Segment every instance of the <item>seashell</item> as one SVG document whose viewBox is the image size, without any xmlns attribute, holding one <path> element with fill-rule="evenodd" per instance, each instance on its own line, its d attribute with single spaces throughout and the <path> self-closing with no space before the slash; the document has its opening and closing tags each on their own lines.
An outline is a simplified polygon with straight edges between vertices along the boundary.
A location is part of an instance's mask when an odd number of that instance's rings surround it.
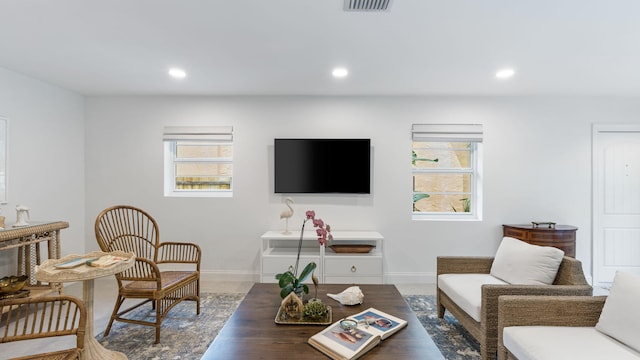
<svg viewBox="0 0 640 360">
<path fill-rule="evenodd" d="M 351 305 L 362 304 L 364 297 L 364 295 L 361 290 L 358 286 L 353 286 L 346 289 L 342 292 L 338 294 L 326 294 L 331 298 L 345 305 Z"/>
</svg>

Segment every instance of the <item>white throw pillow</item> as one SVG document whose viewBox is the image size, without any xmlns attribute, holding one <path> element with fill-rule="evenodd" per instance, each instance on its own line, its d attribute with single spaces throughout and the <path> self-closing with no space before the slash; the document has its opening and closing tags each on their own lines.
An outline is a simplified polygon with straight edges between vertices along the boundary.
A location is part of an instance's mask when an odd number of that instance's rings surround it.
<svg viewBox="0 0 640 360">
<path fill-rule="evenodd" d="M 640 352 L 640 276 L 634 275 L 630 273 L 618 271 L 615 276 L 614 281 L 601 313 L 596 329 L 613 338 Z"/>
<path fill-rule="evenodd" d="M 511 284 L 532 285 L 551 285 L 555 279 L 559 267 L 564 255 L 562 250 L 552 247 L 532 245 L 520 240 L 509 237 L 504 237 L 498 249 L 490 271 L 491 275 Z"/>
</svg>

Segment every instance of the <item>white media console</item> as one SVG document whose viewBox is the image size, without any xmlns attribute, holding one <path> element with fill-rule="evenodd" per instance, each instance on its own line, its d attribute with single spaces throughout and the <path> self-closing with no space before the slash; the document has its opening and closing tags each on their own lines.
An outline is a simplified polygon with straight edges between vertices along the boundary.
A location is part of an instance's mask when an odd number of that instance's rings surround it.
<svg viewBox="0 0 640 360">
<path fill-rule="evenodd" d="M 315 230 L 309 230 L 304 233 L 298 268 L 299 274 L 309 262 L 313 261 L 317 263 L 316 275 L 321 283 L 350 284 L 383 284 L 383 253 L 382 248 L 383 238 L 380 233 L 373 231 L 332 231 L 334 245 L 348 244 L 361 245 L 372 245 L 376 247 L 367 253 L 336 253 L 331 249 L 319 245 Z M 275 275 L 293 269 L 295 265 L 300 235 L 299 231 L 293 231 L 289 234 L 284 234 L 280 231 L 268 231 L 261 236 L 261 283 L 276 283 Z M 310 276 L 304 283 L 311 283 Z"/>
</svg>

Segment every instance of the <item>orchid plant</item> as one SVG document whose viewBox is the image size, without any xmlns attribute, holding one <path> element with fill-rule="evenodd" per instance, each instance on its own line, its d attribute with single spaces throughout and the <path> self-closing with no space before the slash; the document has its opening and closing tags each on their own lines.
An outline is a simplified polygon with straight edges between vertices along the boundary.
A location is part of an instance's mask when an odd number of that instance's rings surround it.
<svg viewBox="0 0 640 360">
<path fill-rule="evenodd" d="M 307 264 L 298 277 L 298 268 L 305 226 L 307 221 L 311 220 L 316 231 L 318 241 L 321 246 L 327 245 L 333 238 L 329 224 L 325 224 L 323 220 L 315 217 L 315 211 L 310 210 L 305 212 L 305 218 L 303 222 L 298 245 L 298 249 L 295 266 L 293 272 L 289 271 L 275 275 L 281 289 L 280 295 L 282 299 L 292 292 L 299 294 L 303 293 L 308 294 L 309 290 L 308 286 L 302 282 L 318 267 L 314 261 Z"/>
</svg>

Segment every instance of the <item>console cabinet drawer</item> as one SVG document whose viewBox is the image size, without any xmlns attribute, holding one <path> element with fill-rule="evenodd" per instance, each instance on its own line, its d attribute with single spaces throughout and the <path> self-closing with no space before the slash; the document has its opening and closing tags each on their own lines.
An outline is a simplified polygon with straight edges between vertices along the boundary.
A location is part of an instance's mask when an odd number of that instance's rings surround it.
<svg viewBox="0 0 640 360">
<path fill-rule="evenodd" d="M 325 277 L 336 276 L 382 276 L 382 257 L 367 257 L 363 256 L 359 257 L 344 257 L 340 256 L 338 257 L 325 257 Z"/>
<path fill-rule="evenodd" d="M 261 282 L 278 282 L 275 278 L 276 274 L 285 272 L 288 270 L 294 271 L 296 257 L 278 256 L 270 256 L 266 257 L 263 257 L 262 262 Z M 317 264 L 316 273 L 319 273 L 321 265 L 320 258 L 319 256 L 300 256 L 298 272 L 299 275 L 307 264 L 313 261 Z M 305 281 L 305 283 L 311 283 L 311 275 Z"/>
<path fill-rule="evenodd" d="M 577 227 L 569 225 L 556 225 L 553 227 L 538 227 L 531 225 L 525 224 L 523 225 L 503 225 L 503 236 L 509 236 L 534 245 L 555 247 L 564 251 L 566 256 L 575 257 L 576 247 L 576 235 Z"/>
</svg>

